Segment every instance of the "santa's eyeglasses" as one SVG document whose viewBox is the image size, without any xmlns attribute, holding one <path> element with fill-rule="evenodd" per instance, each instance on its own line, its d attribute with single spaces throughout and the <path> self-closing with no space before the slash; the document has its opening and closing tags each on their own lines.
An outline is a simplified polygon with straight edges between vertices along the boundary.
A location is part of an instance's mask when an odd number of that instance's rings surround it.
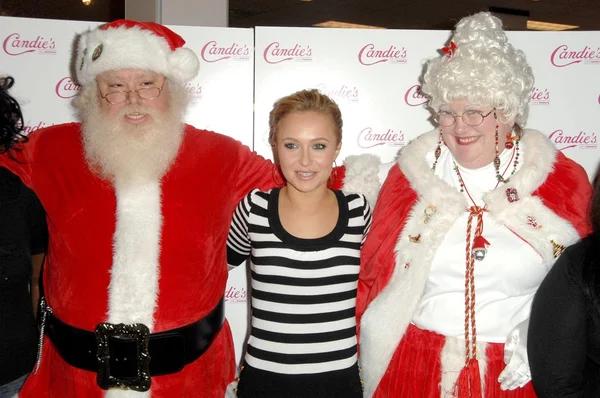
<svg viewBox="0 0 600 398">
<path fill-rule="evenodd" d="M 101 95 L 101 97 L 111 104 L 119 104 L 127 101 L 130 92 L 136 92 L 140 99 L 149 100 L 155 99 L 159 97 L 163 89 L 164 84 L 160 87 L 144 87 L 139 89 L 135 89 L 126 91 L 121 91 L 109 93 L 105 95 Z"/>
</svg>

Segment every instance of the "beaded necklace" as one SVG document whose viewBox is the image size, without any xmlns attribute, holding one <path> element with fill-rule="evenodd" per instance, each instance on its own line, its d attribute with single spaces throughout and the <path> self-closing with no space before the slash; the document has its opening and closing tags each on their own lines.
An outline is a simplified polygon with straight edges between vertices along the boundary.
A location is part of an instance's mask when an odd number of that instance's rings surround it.
<svg viewBox="0 0 600 398">
<path fill-rule="evenodd" d="M 511 158 L 502 174 L 499 173 L 499 165 L 494 164 L 496 171 L 496 176 L 497 182 L 494 188 L 495 190 L 501 182 L 508 183 L 510 179 L 515 173 L 517 168 L 519 155 L 518 148 L 518 139 L 516 145 L 512 153 Z M 464 182 L 457 163 L 453 159 L 453 169 L 457 176 L 460 188 L 460 192 L 466 192 L 474 206 L 475 202 L 468 191 Z M 509 177 L 505 179 L 504 176 L 510 166 L 512 162 L 513 169 Z M 498 163 L 501 163 L 499 158 L 497 155 L 496 159 L 498 159 Z M 493 161 L 496 163 L 496 160 Z"/>
</svg>

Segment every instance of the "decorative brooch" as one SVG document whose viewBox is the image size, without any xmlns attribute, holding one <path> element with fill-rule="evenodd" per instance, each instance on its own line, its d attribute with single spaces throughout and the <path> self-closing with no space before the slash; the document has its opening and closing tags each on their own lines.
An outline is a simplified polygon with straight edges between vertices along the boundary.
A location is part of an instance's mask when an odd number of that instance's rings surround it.
<svg viewBox="0 0 600 398">
<path fill-rule="evenodd" d="M 553 252 L 554 258 L 557 258 L 562 254 L 566 247 L 563 245 L 558 243 L 553 240 L 551 240 L 551 242 L 553 246 Z"/>
<path fill-rule="evenodd" d="M 519 199 L 518 193 L 516 188 L 507 188 L 506 190 L 506 194 L 508 201 L 512 203 L 518 201 Z"/>
<path fill-rule="evenodd" d="M 437 209 L 435 205 L 430 204 L 424 210 L 424 223 L 427 224 L 430 220 L 432 216 L 436 213 Z"/>
<path fill-rule="evenodd" d="M 92 62 L 96 61 L 101 55 L 103 51 L 103 46 L 104 45 L 100 44 L 94 50 L 92 54 Z"/>
<path fill-rule="evenodd" d="M 452 40 L 449 45 L 450 46 L 446 46 L 442 47 L 442 52 L 445 53 L 448 58 L 451 58 L 454 54 L 456 50 L 457 46 L 456 45 Z"/>
<path fill-rule="evenodd" d="M 527 215 L 527 223 L 531 226 L 537 229 L 541 229 L 542 227 L 543 226 L 539 225 L 534 217 L 529 215 L 528 217 Z"/>
</svg>

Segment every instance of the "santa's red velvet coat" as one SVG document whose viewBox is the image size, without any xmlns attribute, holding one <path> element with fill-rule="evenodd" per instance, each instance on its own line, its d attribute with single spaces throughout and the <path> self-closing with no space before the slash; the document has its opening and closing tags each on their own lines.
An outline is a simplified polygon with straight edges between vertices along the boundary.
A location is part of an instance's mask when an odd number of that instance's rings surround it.
<svg viewBox="0 0 600 398">
<path fill-rule="evenodd" d="M 37 194 L 46 211 L 50 238 L 43 278 L 46 298 L 58 318 L 75 327 L 93 331 L 98 323 L 110 321 L 129 323 L 146 320 L 151 331 L 158 332 L 183 326 L 196 321 L 212 310 L 224 294 L 227 276 L 225 243 L 232 214 L 239 200 L 253 188 L 266 189 L 275 186 L 273 165 L 231 138 L 186 126 L 182 145 L 174 163 L 161 180 L 137 186 L 113 185 L 91 172 L 87 165 L 81 140 L 80 125 L 75 123 L 55 126 L 32 134 L 21 152 L 14 152 L 20 163 L 0 155 L 0 165 L 11 169 Z M 167 398 L 178 397 L 221 397 L 234 376 L 234 349 L 229 327 L 226 323 L 209 350 L 178 373 L 152 378 L 151 392 L 112 391 L 105 396 Z M 45 338 L 41 366 L 37 374 L 29 377 L 19 397 L 93 398 L 104 396 L 105 392 L 96 386 L 96 374 L 72 367 L 62 360 L 49 339 Z"/>
<path fill-rule="evenodd" d="M 420 137 L 401 150 L 396 164 L 392 166 L 378 197 L 371 229 L 361 252 L 361 265 L 357 301 L 357 314 L 360 327 L 360 357 L 366 397 L 400 397 L 401 381 L 393 377 L 401 359 L 395 354 L 425 287 L 433 257 L 448 230 L 468 206 L 462 194 L 438 178 L 426 160 L 426 154 L 437 146 L 439 131 L 433 131 Z M 537 131 L 526 130 L 522 141 L 525 152 L 522 166 L 509 182 L 484 195 L 489 213 L 496 223 L 505 226 L 531 245 L 540 255 L 545 265 L 550 268 L 555 261 L 553 241 L 564 246 L 572 244 L 590 232 L 587 212 L 592 190 L 583 168 L 557 151 L 547 138 Z M 345 189 L 358 192 L 371 192 L 372 197 L 377 190 L 377 171 L 371 171 L 377 162 L 370 161 L 346 163 Z M 453 388 L 458 372 L 448 369 L 460 369 L 464 362 L 464 341 L 456 345 L 457 339 L 447 339 L 441 355 L 442 368 L 440 396 Z M 516 189 L 519 199 L 511 202 L 506 192 L 508 188 Z M 431 204 L 438 210 L 425 222 L 425 210 Z M 485 358 L 480 358 L 481 373 L 485 374 Z M 408 239 L 410 235 L 422 237 L 418 242 Z M 538 221 L 534 227 L 528 217 Z M 479 346 L 485 353 L 485 342 Z"/>
</svg>

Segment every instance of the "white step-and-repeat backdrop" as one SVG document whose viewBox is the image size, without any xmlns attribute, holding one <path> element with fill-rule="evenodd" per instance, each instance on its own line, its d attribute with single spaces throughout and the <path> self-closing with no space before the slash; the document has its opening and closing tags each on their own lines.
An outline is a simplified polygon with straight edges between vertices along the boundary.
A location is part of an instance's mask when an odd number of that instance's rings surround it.
<svg viewBox="0 0 600 398">
<path fill-rule="evenodd" d="M 281 97 L 303 88 L 317 88 L 332 97 L 340 105 L 344 121 L 342 159 L 350 154 L 367 153 L 377 154 L 385 161 L 391 161 L 399 148 L 420 134 L 431 129 L 431 115 L 419 90 L 419 78 L 425 60 L 438 55 L 438 51 L 449 39 L 449 31 L 369 30 L 301 28 L 265 28 L 247 29 L 171 26 L 197 54 L 201 63 L 199 76 L 188 85 L 193 101 L 186 117 L 188 123 L 234 137 L 266 157 L 273 157 L 268 142 L 268 115 L 274 102 Z M 527 126 L 546 133 L 561 151 L 584 166 L 591 178 L 595 177 L 600 158 L 598 146 L 600 103 L 600 32 L 508 32 L 512 43 L 526 52 L 536 78 Z M 11 75 L 17 80 L 12 92 L 22 104 L 28 132 L 50 125 L 75 120 L 71 99 L 78 94 L 79 88 L 71 79 L 70 64 L 75 34 L 95 27 L 97 23 L 0 17 L 0 75 Z M 226 291 L 226 312 L 233 331 L 238 360 L 246 337 L 248 294 L 245 269 L 239 268 L 231 272 Z"/>
<path fill-rule="evenodd" d="M 432 129 L 431 114 L 419 89 L 419 79 L 425 60 L 436 56 L 449 39 L 449 31 L 431 31 L 285 28 L 257 27 L 255 31 L 255 109 L 254 150 L 266 156 L 272 153 L 268 144 L 268 115 L 276 99 L 303 88 L 318 88 L 335 99 L 341 109 L 344 121 L 342 159 L 348 155 L 367 152 L 381 156 L 384 161 L 391 161 L 400 147 L 419 135 Z M 508 32 L 509 38 L 515 47 L 524 50 L 534 71 L 536 82 L 533 90 L 527 127 L 539 130 L 549 135 L 558 148 L 584 166 L 591 178 L 595 175 L 600 157 L 599 144 L 600 123 L 597 117 L 600 111 L 600 32 Z"/>
</svg>

